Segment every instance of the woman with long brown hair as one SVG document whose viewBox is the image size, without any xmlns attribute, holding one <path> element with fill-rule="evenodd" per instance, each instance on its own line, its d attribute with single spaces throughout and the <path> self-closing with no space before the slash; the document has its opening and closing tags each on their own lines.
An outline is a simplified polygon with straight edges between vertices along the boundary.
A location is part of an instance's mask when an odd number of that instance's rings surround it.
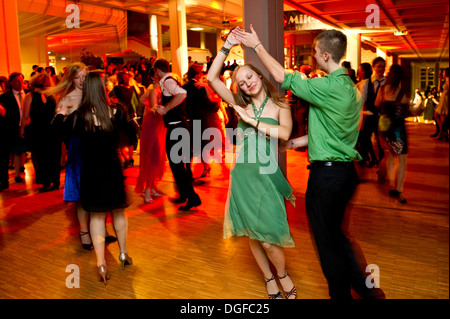
<svg viewBox="0 0 450 319">
<path fill-rule="evenodd" d="M 67 112 L 67 106 L 63 106 L 58 112 L 55 121 L 60 123 L 65 122 L 62 126 L 80 139 L 82 147 L 81 152 L 80 189 L 80 201 L 83 209 L 90 214 L 90 233 L 97 258 L 98 274 L 101 280 L 105 283 L 110 278 L 105 259 L 105 225 L 107 213 L 112 211 L 113 223 L 118 239 L 120 250 L 119 260 L 123 268 L 133 262 L 128 255 L 126 246 L 127 236 L 127 219 L 123 210 L 128 206 L 125 189 L 121 163 L 117 153 L 118 139 L 117 127 L 127 118 L 120 111 L 109 106 L 103 82 L 97 73 L 91 72 L 87 76 L 83 86 L 82 100 L 77 111 L 72 113 L 64 122 Z"/>
<path fill-rule="evenodd" d="M 250 240 L 251 251 L 264 276 L 269 299 L 281 299 L 282 297 L 271 270 L 269 260 L 275 266 L 278 278 L 283 288 L 286 299 L 294 299 L 297 295 L 296 289 L 285 268 L 285 260 L 283 247 L 293 247 L 294 243 L 290 233 L 286 214 L 285 199 L 294 201 L 293 191 L 277 164 L 278 148 L 278 140 L 288 141 L 292 128 L 291 112 L 288 105 L 278 95 L 274 87 L 258 69 L 250 64 L 236 68 L 233 74 L 235 89 L 234 93 L 230 92 L 220 78 L 220 71 L 231 48 L 238 43 L 231 32 L 224 46 L 214 60 L 208 73 L 208 80 L 211 86 L 221 98 L 236 110 L 240 118 L 238 126 L 238 139 L 235 162 L 231 172 L 229 190 L 226 207 L 224 226 L 224 237 L 237 236 L 247 236 Z"/>
</svg>

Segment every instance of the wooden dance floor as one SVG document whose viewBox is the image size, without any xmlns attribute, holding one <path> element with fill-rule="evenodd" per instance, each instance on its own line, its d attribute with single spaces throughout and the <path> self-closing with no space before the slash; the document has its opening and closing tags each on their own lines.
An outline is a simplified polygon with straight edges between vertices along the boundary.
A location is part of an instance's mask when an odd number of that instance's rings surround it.
<svg viewBox="0 0 450 319">
<path fill-rule="evenodd" d="M 198 209 L 181 213 L 170 199 L 176 196 L 171 172 L 167 164 L 164 178 L 158 186 L 166 195 L 155 199 L 154 204 L 144 204 L 141 195 L 133 192 L 138 171 L 139 157 L 138 151 L 135 155 L 135 166 L 125 170 L 127 187 L 132 204 L 126 211 L 129 223 L 128 250 L 134 264 L 122 270 L 118 261 L 119 251 L 117 243 L 108 244 L 106 251 L 106 258 L 111 277 L 106 286 L 97 279 L 95 252 L 82 249 L 78 235 L 79 230 L 73 205 L 62 202 L 63 190 L 39 194 L 40 185 L 34 184 L 34 174 L 31 160 L 26 163 L 26 183 L 18 184 L 14 182 L 13 170 L 10 171 L 11 187 L 0 195 L 0 299 L 261 299 L 267 298 L 262 276 L 253 258 L 246 238 L 222 239 L 224 209 L 227 196 L 228 172 L 218 164 L 212 164 L 211 176 L 204 179 L 204 183 L 195 185 L 203 203 Z M 377 185 L 376 168 L 358 168 L 361 180 L 348 212 L 348 232 L 364 253 L 367 264 L 377 265 L 379 269 L 379 283 L 388 299 L 449 299 L 449 142 L 431 140 L 429 136 L 436 129 L 430 124 L 408 122 L 409 146 L 408 167 L 404 195 L 408 202 L 403 205 L 387 196 L 387 185 Z M 310 235 L 304 204 L 305 193 L 308 174 L 306 153 L 290 150 L 287 156 L 287 175 L 297 197 L 296 208 L 287 203 L 290 228 L 296 247 L 285 249 L 287 269 L 296 286 L 299 299 L 328 299 L 328 289 Z M 79 270 L 79 288 L 70 285 L 74 273 L 73 269 Z M 198 176 L 202 170 L 199 163 L 194 168 L 194 176 Z M 114 234 L 110 218 L 107 231 Z M 62 186 L 64 181 L 64 170 L 61 176 Z"/>
</svg>

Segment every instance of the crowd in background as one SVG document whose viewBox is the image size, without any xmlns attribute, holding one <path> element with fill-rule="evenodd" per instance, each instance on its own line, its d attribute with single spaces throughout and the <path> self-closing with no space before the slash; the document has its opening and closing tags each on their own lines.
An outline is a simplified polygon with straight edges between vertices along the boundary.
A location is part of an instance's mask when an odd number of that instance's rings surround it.
<svg viewBox="0 0 450 319">
<path fill-rule="evenodd" d="M 124 168 L 134 165 L 133 155 L 138 147 L 141 126 L 144 116 L 145 106 L 148 101 L 140 99 L 154 82 L 150 74 L 156 58 L 152 57 L 124 63 L 108 62 L 104 68 L 95 70 L 101 77 L 105 85 L 107 95 L 114 101 L 119 100 L 125 107 L 132 122 L 128 127 L 123 128 L 120 138 L 120 154 Z M 21 73 L 14 72 L 8 77 L 0 75 L 0 96 L 16 88 L 25 97 L 20 110 L 19 139 L 7 143 L 8 161 L 8 168 L 15 170 L 15 181 L 19 183 L 23 182 L 24 164 L 27 153 L 31 152 L 31 158 L 35 166 L 40 166 L 40 155 L 34 156 L 42 150 L 42 154 L 47 154 L 51 151 L 38 143 L 45 138 L 42 131 L 35 134 L 32 128 L 24 129 L 30 122 L 30 98 L 26 99 L 24 94 L 35 95 L 60 83 L 66 72 L 66 66 L 58 75 L 53 66 L 41 67 L 34 65 L 28 81 Z M 414 122 L 433 123 L 437 131 L 430 137 L 448 141 L 448 104 L 438 102 L 448 95 L 448 71 L 441 69 L 437 87 L 427 87 L 423 93 L 417 88 L 410 104 L 419 106 L 422 111 L 414 117 Z M 373 114 L 374 101 L 376 94 L 369 94 L 369 102 L 365 102 L 357 147 L 363 159 L 360 163 L 364 166 L 377 167 L 384 156 L 384 151 L 379 142 L 378 131 L 379 109 Z M 237 115 L 226 103 L 219 101 L 217 111 L 201 119 L 195 110 L 190 110 L 189 118 L 202 120 L 203 129 L 213 126 L 223 130 L 230 127 L 235 128 L 237 124 Z M 350 77 L 361 91 L 363 98 L 367 98 L 367 82 L 370 77 L 372 84 L 378 78 L 385 82 L 385 68 L 376 76 L 376 65 L 380 59 L 376 58 L 372 64 L 366 63 L 361 64 L 356 71 L 351 68 L 350 62 L 344 60 L 342 67 L 347 68 Z M 308 129 L 308 116 L 309 104 L 287 90 L 286 98 L 291 108 L 293 127 L 291 138 L 307 135 Z M 207 56 L 207 62 L 202 66 L 189 57 L 189 67 L 194 66 L 202 74 L 197 81 L 208 88 L 205 76 L 214 59 Z M 232 74 L 238 64 L 235 60 L 224 63 L 220 76 L 231 90 Z M 293 68 L 301 72 L 304 78 L 322 77 L 325 73 L 320 70 L 313 70 L 308 64 Z M 3 115 L 6 111 L 4 97 L 0 106 L 0 127 L 4 137 L 7 133 L 9 115 Z M 65 144 L 62 143 L 60 164 L 64 168 L 67 154 Z M 183 75 L 175 75 L 182 86 L 190 81 L 187 73 Z M 202 159 L 204 171 L 199 178 L 207 177 L 211 167 Z M 52 105 L 46 115 L 34 113 L 37 118 L 47 116 L 46 121 L 51 119 Z M 4 176 L 0 189 L 5 189 L 8 184 Z M 49 190 L 48 182 L 45 180 L 43 190 Z M 57 189 L 58 183 L 54 181 L 52 189 Z M 44 166 L 48 166 L 48 161 L 44 158 Z M 39 124 L 44 119 L 36 119 Z M 374 137 L 376 153 L 372 141 Z M 35 182 L 41 181 L 38 175 Z M 298 152 L 306 148 L 297 148 Z M 24 137 L 28 130 L 28 138 Z"/>
</svg>

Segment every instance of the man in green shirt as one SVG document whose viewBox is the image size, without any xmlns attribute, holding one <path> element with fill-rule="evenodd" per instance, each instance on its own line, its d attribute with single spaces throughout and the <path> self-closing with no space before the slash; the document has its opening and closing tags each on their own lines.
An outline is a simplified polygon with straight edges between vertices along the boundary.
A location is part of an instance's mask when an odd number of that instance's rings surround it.
<svg viewBox="0 0 450 319">
<path fill-rule="evenodd" d="M 285 69 L 264 48 L 251 24 L 251 32 L 245 32 L 237 27 L 233 32 L 235 38 L 247 47 L 253 48 L 263 64 L 276 81 L 282 84 L 282 88 L 311 103 L 308 122 L 308 137 L 301 137 L 290 142 L 290 148 L 300 147 L 308 143 L 310 173 L 305 201 L 307 214 L 314 234 L 323 272 L 328 282 L 330 298 L 335 299 L 352 299 L 351 288 L 355 289 L 362 298 L 384 297 L 382 291 L 375 286 L 366 284 L 366 279 L 360 265 L 361 260 L 357 259 L 349 241 L 342 231 L 342 223 L 347 205 L 351 198 L 358 183 L 358 177 L 352 161 L 362 159 L 355 149 L 358 136 L 358 128 L 362 104 L 360 94 L 345 69 L 341 67 L 340 61 L 346 51 L 347 41 L 346 37 L 342 32 L 335 30 L 327 30 L 318 35 L 314 43 L 316 60 L 319 69 L 324 71 L 328 74 L 322 78 L 302 79 L 300 73 Z"/>
</svg>

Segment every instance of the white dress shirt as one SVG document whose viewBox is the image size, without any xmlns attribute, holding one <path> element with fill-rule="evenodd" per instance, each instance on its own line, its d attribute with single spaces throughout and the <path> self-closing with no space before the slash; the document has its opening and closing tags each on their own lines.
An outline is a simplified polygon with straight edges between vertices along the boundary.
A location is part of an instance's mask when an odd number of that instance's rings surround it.
<svg viewBox="0 0 450 319">
<path fill-rule="evenodd" d="M 173 76 L 169 73 L 168 73 L 159 81 L 160 85 L 161 91 L 164 96 L 173 96 L 177 94 L 185 94 L 188 92 L 180 86 L 175 80 L 171 78 L 166 81 L 167 77 Z M 181 121 L 177 121 L 175 122 L 169 122 L 168 124 L 172 125 L 176 124 L 181 123 Z"/>
</svg>

